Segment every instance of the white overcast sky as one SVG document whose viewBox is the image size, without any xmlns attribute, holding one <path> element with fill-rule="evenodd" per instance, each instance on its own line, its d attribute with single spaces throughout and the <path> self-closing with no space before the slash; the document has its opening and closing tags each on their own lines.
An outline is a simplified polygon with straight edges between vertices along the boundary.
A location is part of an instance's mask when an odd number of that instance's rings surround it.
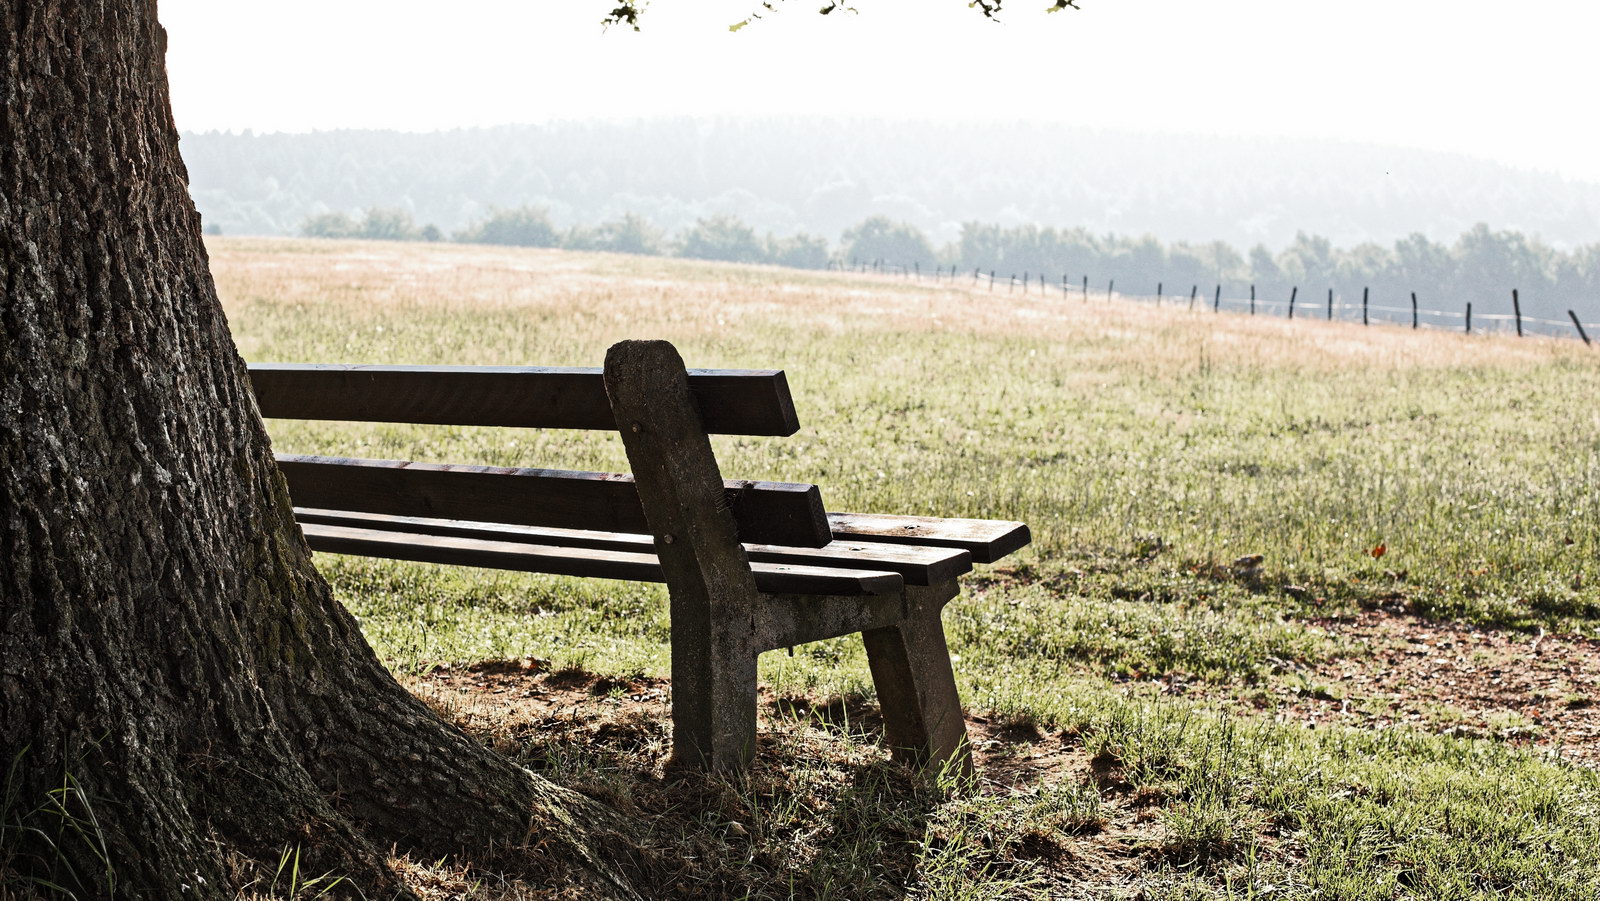
<svg viewBox="0 0 1600 901">
<path fill-rule="evenodd" d="M 421 130 L 567 119 L 681 115 L 810 115 L 1053 120 L 1093 127 L 1161 132 L 1331 138 L 1456 151 L 1599 182 L 1600 4 L 1576 0 L 1078 0 L 1083 10 L 1044 15 L 1044 0 L 1010 0 L 1001 24 L 990 23 L 960 0 L 856 0 L 857 15 L 815 15 L 821 0 L 786 0 L 777 13 L 735 34 L 727 28 L 760 5 L 754 0 L 654 0 L 642 21 L 643 33 L 598 27 L 605 0 L 160 0 L 160 15 L 169 33 L 168 63 L 177 124 L 185 130 L 307 131 L 351 127 Z"/>
</svg>

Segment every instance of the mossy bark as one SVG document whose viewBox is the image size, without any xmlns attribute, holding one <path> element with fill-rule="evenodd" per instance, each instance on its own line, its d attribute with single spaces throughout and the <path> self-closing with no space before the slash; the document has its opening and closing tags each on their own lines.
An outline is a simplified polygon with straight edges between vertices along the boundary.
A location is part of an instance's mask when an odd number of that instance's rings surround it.
<svg viewBox="0 0 1600 901">
<path fill-rule="evenodd" d="M 284 849 L 300 849 L 302 872 L 334 872 L 370 898 L 404 894 L 384 860 L 391 845 L 433 855 L 530 847 L 623 895 L 628 843 L 605 808 L 531 775 L 442 722 L 389 676 L 317 573 L 296 525 L 214 288 L 169 109 L 164 64 L 165 37 L 150 0 L 0 0 L 0 556 L 0 775 L 15 761 L 6 819 L 5 843 L 12 869 L 99 897 L 226 897 L 236 888 L 231 859 L 276 860 Z"/>
</svg>

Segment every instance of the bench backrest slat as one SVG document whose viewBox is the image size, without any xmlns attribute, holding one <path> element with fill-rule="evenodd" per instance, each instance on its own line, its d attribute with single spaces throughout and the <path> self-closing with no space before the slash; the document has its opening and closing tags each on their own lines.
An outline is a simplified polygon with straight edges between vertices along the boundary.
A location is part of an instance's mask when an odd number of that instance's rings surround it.
<svg viewBox="0 0 1600 901">
<path fill-rule="evenodd" d="M 613 431 L 617 429 L 600 368 L 399 366 L 259 363 L 248 366 L 261 415 L 271 418 L 542 428 L 562 428 Z M 794 434 L 800 426 L 783 370 L 708 370 L 689 370 L 689 385 L 708 433 L 783 437 Z"/>
<path fill-rule="evenodd" d="M 276 456 L 296 506 L 330 508 L 366 513 L 646 534 L 650 532 L 632 476 L 618 474 L 287 455 Z M 768 482 L 724 481 L 726 496 L 742 542 L 821 548 L 831 540 L 831 532 L 816 485 Z"/>
</svg>

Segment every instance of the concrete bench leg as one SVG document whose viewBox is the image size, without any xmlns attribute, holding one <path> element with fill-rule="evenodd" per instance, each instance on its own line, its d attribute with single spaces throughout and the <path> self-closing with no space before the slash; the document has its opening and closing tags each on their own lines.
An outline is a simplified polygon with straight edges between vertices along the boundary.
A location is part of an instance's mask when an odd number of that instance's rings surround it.
<svg viewBox="0 0 1600 901">
<path fill-rule="evenodd" d="M 604 374 L 606 390 L 634 475 L 634 480 L 670 594 L 674 738 L 673 765 L 718 770 L 741 769 L 754 755 L 756 715 L 756 627 L 759 596 L 747 556 L 739 540 L 720 472 L 697 406 L 690 395 L 684 361 L 670 344 L 660 341 L 623 341 L 608 349 Z"/>
<path fill-rule="evenodd" d="M 710 641 L 680 634 L 676 622 L 672 639 L 672 691 L 673 749 L 669 767 L 724 771 L 742 769 L 754 757 L 755 748 L 757 701 L 756 653 L 742 648 L 717 648 Z"/>
<path fill-rule="evenodd" d="M 933 773 L 946 768 L 952 773 L 970 777 L 974 772 L 958 693 L 940 616 L 944 601 L 955 594 L 953 585 L 920 590 L 919 595 L 911 598 L 911 616 L 895 625 L 861 632 L 885 723 L 885 739 L 896 758 Z"/>
</svg>

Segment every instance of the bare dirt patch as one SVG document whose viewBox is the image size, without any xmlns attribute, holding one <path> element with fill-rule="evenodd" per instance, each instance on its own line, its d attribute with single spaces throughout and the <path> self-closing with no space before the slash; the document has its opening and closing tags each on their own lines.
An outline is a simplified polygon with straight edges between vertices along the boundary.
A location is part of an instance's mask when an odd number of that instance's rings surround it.
<svg viewBox="0 0 1600 901">
<path fill-rule="evenodd" d="M 1311 623 L 1367 649 L 1364 655 L 1344 657 L 1294 671 L 1275 684 L 1258 704 L 1271 710 L 1276 718 L 1310 725 L 1331 724 L 1378 729 L 1404 725 L 1462 737 L 1494 738 L 1543 751 L 1588 766 L 1600 766 L 1600 640 L 1577 636 L 1498 630 L 1451 622 L 1436 622 L 1375 610 L 1351 617 L 1315 620 Z"/>
<path fill-rule="evenodd" d="M 631 723 L 639 727 L 628 742 L 632 751 L 652 747 L 664 754 L 670 741 L 670 686 L 667 680 L 646 677 L 612 678 L 574 669 L 550 670 L 540 660 L 530 659 L 485 661 L 467 666 L 441 666 L 421 676 L 405 679 L 409 689 L 470 731 L 493 734 L 536 726 L 569 734 L 581 732 L 608 744 L 622 734 L 619 723 Z M 1067 732 L 1043 729 L 1028 720 L 970 715 L 966 719 L 984 784 L 996 792 L 1055 778 L 1091 778 L 1092 763 Z M 861 699 L 832 697 L 821 701 L 799 697 L 779 697 L 762 688 L 763 727 L 786 720 L 826 728 L 873 741 L 881 737 L 882 718 L 875 704 Z"/>
<path fill-rule="evenodd" d="M 722 865 L 713 873 L 706 862 L 747 860 L 745 865 L 778 871 L 783 861 L 763 861 L 768 854 L 809 854 L 805 841 L 779 838 L 750 818 L 749 796 L 761 796 L 766 806 L 805 805 L 820 835 L 853 828 L 839 813 L 840 800 L 817 790 L 818 780 L 878 793 L 873 815 L 905 822 L 905 833 L 881 848 L 890 883 L 917 878 L 910 853 L 922 840 L 942 841 L 936 808 L 951 798 L 930 790 L 907 769 L 890 764 L 881 743 L 881 719 L 875 704 L 856 698 L 778 697 L 763 691 L 758 755 L 746 780 L 727 783 L 703 776 L 667 773 L 663 766 L 670 749 L 670 684 L 657 678 L 608 678 L 578 670 L 548 670 L 541 660 L 523 659 L 441 668 L 404 680 L 413 692 L 472 734 L 530 766 L 630 814 L 652 818 L 664 840 L 657 859 L 702 862 L 673 867 L 656 897 L 718 898 L 747 875 Z M 1039 864 L 1055 898 L 1100 897 L 1112 886 L 1135 887 L 1166 841 L 1166 829 L 1158 807 L 1121 779 L 1116 763 L 1091 759 L 1074 735 L 1023 719 L 970 716 L 967 723 L 982 778 L 963 798 L 1012 802 L 1022 809 L 1058 785 L 1085 785 L 1100 798 L 1098 814 L 1063 831 L 1039 831 L 1026 836 L 1006 853 Z M 459 882 L 469 876 L 423 867 L 411 882 L 420 890 L 431 881 Z M 493 898 L 525 897 L 508 888 Z"/>
</svg>

